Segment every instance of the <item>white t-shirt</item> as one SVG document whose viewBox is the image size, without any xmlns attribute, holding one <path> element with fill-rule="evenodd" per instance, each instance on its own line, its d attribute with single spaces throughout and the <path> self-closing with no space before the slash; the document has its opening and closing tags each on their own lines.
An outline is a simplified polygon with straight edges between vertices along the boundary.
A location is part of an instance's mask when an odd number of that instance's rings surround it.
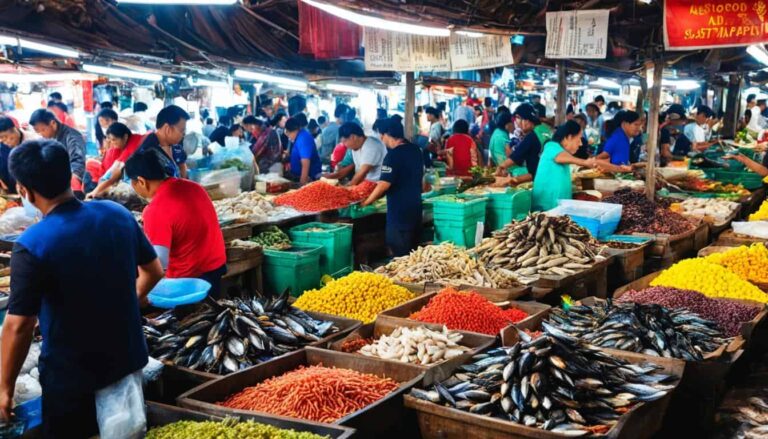
<svg viewBox="0 0 768 439">
<path fill-rule="evenodd" d="M 374 182 L 378 182 L 380 178 L 382 164 L 387 152 L 386 146 L 378 139 L 368 136 L 360 149 L 356 151 L 352 150 L 352 156 L 355 166 L 357 172 L 363 165 L 371 165 L 372 167 L 367 174 L 366 180 Z"/>
<path fill-rule="evenodd" d="M 706 133 L 703 127 L 695 123 L 690 123 L 684 127 L 684 135 L 693 143 L 698 143 L 706 141 Z"/>
<path fill-rule="evenodd" d="M 761 113 L 760 107 L 756 106 L 750 109 L 751 114 L 750 121 L 747 127 L 752 131 L 759 132 L 765 128 L 766 124 L 764 119 Z"/>
</svg>

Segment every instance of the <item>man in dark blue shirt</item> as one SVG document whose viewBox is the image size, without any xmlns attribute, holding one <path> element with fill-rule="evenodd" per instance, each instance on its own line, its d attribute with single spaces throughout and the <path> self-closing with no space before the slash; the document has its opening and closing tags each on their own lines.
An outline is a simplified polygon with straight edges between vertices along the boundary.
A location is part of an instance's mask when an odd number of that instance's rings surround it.
<svg viewBox="0 0 768 439">
<path fill-rule="evenodd" d="M 56 141 L 29 141 L 14 149 L 10 157 L 10 170 L 17 181 L 20 195 L 43 215 L 43 219 L 25 231 L 14 246 L 11 264 L 13 275 L 7 316 L 3 326 L 0 357 L 0 418 L 7 420 L 10 415 L 16 379 L 27 354 L 37 320 L 44 340 L 39 361 L 40 381 L 42 387 L 43 433 L 45 437 L 76 438 L 89 437 L 97 433 L 95 392 L 139 370 L 146 364 L 148 355 L 141 324 L 139 305 L 162 276 L 162 268 L 151 245 L 130 213 L 119 205 L 108 201 L 81 202 L 75 199 L 70 186 L 71 173 L 67 151 Z"/>
<path fill-rule="evenodd" d="M 531 104 L 525 103 L 519 106 L 515 111 L 514 115 L 518 118 L 519 124 L 524 136 L 522 140 L 517 144 L 507 160 L 498 166 L 497 175 L 505 175 L 508 169 L 514 166 L 521 169 L 525 166 L 524 170 L 520 171 L 514 169 L 510 172 L 513 176 L 512 180 L 512 184 L 517 184 L 532 181 L 536 173 L 542 148 L 541 142 L 538 136 L 534 130 L 541 122 L 538 114 Z"/>
<path fill-rule="evenodd" d="M 303 126 L 299 116 L 297 115 L 287 120 L 285 126 L 285 133 L 292 144 L 290 155 L 290 173 L 294 180 L 298 181 L 302 185 L 314 180 L 320 178 L 322 171 L 322 164 L 312 135 Z"/>
<path fill-rule="evenodd" d="M 162 152 L 165 159 L 163 163 L 169 177 L 183 178 L 187 178 L 187 166 L 186 164 L 187 156 L 181 144 L 186 133 L 186 124 L 190 117 L 188 113 L 181 108 L 175 105 L 170 105 L 159 112 L 156 119 L 156 128 L 155 132 L 148 134 L 141 146 L 139 150 L 145 150 L 154 148 Z"/>
<path fill-rule="evenodd" d="M 382 140 L 389 150 L 383 162 L 380 180 L 372 193 L 367 200 L 363 201 L 362 206 L 370 205 L 386 193 L 387 198 L 386 241 L 395 257 L 406 255 L 418 245 L 422 223 L 422 206 L 421 193 L 424 169 L 423 157 L 420 148 L 404 139 L 404 128 L 398 119 L 391 118 L 382 128 Z"/>
</svg>

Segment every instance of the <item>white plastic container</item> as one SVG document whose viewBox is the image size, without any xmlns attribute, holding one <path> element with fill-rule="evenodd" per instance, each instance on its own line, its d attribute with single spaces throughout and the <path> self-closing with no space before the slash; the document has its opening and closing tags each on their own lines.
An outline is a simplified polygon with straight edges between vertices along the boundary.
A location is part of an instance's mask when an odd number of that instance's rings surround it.
<svg viewBox="0 0 768 439">
<path fill-rule="evenodd" d="M 210 172 L 201 178 L 200 183 L 207 191 L 212 200 L 217 200 L 237 196 L 241 190 L 241 174 L 237 169 L 233 167 Z"/>
</svg>

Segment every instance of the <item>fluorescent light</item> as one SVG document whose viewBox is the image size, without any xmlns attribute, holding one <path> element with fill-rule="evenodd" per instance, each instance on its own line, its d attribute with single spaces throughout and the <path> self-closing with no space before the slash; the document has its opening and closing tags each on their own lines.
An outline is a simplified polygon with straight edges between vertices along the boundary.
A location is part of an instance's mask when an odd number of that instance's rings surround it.
<svg viewBox="0 0 768 439">
<path fill-rule="evenodd" d="M 665 86 L 674 87 L 679 90 L 692 90 L 700 88 L 700 84 L 696 81 L 692 80 L 680 80 L 662 79 L 662 85 Z"/>
<path fill-rule="evenodd" d="M 307 86 L 306 84 L 302 85 L 281 84 L 276 84 L 281 88 L 286 90 L 299 91 L 306 91 L 308 87 Z"/>
<path fill-rule="evenodd" d="M 607 88 L 612 89 L 620 89 L 621 87 L 622 86 L 618 83 L 604 78 L 597 78 L 599 79 L 591 82 L 590 81 L 590 86 L 597 87 Z"/>
<path fill-rule="evenodd" d="M 306 90 L 307 86 L 307 82 L 303 80 L 276 76 L 269 74 L 244 70 L 236 69 L 233 76 L 243 79 L 266 82 L 277 84 L 283 86 L 287 86 L 297 88 L 301 88 L 301 90 Z"/>
<path fill-rule="evenodd" d="M 454 33 L 461 35 L 469 37 L 476 38 L 484 37 L 486 35 L 485 34 L 477 32 L 463 31 L 457 31 Z"/>
<path fill-rule="evenodd" d="M 752 45 L 748 46 L 746 50 L 748 54 L 749 54 L 753 57 L 758 61 L 765 65 L 768 65 L 768 53 L 764 47 L 765 46 L 761 45 Z"/>
<path fill-rule="evenodd" d="M 157 82 L 162 80 L 163 76 L 159 74 L 155 73 L 146 72 L 131 70 L 108 67 L 87 64 L 83 64 L 82 67 L 84 71 L 98 74 L 108 76 L 127 78 L 136 79 L 140 79 Z"/>
<path fill-rule="evenodd" d="M 75 72 L 69 73 L 53 73 L 31 74 L 18 74 L 4 73 L 0 74 L 0 82 L 24 83 L 47 82 L 73 80 L 97 80 L 99 76 Z"/>
<path fill-rule="evenodd" d="M 190 78 L 189 83 L 194 86 L 209 87 L 228 88 L 230 87 L 229 83 L 222 81 L 216 81 L 204 79 L 194 78 Z"/>
<path fill-rule="evenodd" d="M 446 37 L 450 36 L 450 30 L 446 28 L 439 28 L 415 25 L 406 23 L 387 20 L 379 18 L 356 13 L 339 7 L 311 0 L 302 0 L 306 3 L 338 17 L 352 22 L 361 26 L 382 29 L 390 31 L 430 36 L 439 36 Z"/>
<path fill-rule="evenodd" d="M 20 46 L 31 50 L 72 58 L 78 58 L 79 54 L 76 50 L 69 48 L 41 43 L 15 37 L 2 35 L 4 36 L 0 36 L 0 45 L 15 46 Z"/>
<path fill-rule="evenodd" d="M 131 4 L 141 4 L 164 5 L 230 5 L 235 4 L 238 0 L 117 0 L 118 3 Z"/>
<path fill-rule="evenodd" d="M 359 94 L 365 91 L 363 88 L 355 86 L 343 84 L 335 83 L 329 83 L 324 85 L 328 90 L 341 92 L 354 93 Z"/>
</svg>

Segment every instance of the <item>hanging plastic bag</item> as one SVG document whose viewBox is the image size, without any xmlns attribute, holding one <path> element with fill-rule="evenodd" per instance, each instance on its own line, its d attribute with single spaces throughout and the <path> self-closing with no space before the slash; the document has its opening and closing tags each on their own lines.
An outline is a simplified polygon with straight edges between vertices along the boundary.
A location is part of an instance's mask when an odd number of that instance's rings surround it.
<svg viewBox="0 0 768 439">
<path fill-rule="evenodd" d="M 139 439 L 144 437 L 146 430 L 146 418 L 144 410 L 144 400 L 142 388 L 142 380 L 143 376 L 142 369 L 128 375 L 116 382 L 106 387 L 96 391 L 95 397 L 97 420 L 101 439 Z"/>
<path fill-rule="evenodd" d="M 732 225 L 733 231 L 737 234 L 745 235 L 762 239 L 768 239 L 768 221 L 760 221 L 738 222 L 733 221 Z"/>
</svg>

